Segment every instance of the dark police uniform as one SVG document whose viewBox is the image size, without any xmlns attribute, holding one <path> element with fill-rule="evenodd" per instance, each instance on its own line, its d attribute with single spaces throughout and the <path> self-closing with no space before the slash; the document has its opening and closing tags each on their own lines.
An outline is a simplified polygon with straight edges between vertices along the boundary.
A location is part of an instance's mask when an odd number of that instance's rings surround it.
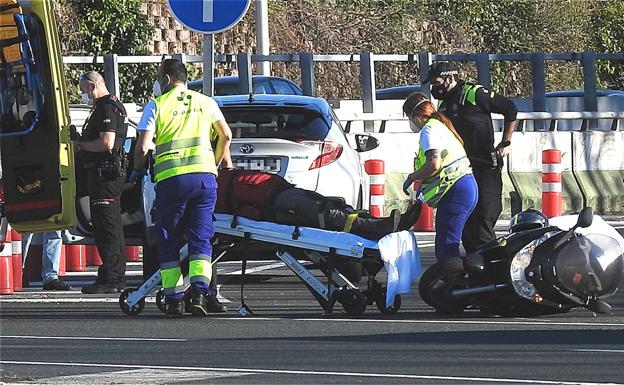
<svg viewBox="0 0 624 385">
<path fill-rule="evenodd" d="M 125 276 L 124 237 L 121 216 L 120 199 L 125 179 L 125 161 L 123 153 L 123 146 L 127 133 L 127 116 L 123 104 L 113 95 L 108 95 L 95 100 L 93 110 L 87 121 L 82 134 L 82 140 L 89 141 L 100 138 L 100 132 L 112 132 L 116 133 L 113 151 L 97 152 L 82 152 L 87 178 L 87 183 L 90 199 L 91 217 L 95 232 L 95 240 L 103 264 L 99 267 L 96 285 L 108 286 L 120 289 L 125 286 Z"/>
<path fill-rule="evenodd" d="M 491 113 L 503 114 L 505 122 L 516 121 L 517 109 L 512 100 L 482 87 L 482 86 L 460 81 L 449 94 L 440 104 L 438 109 L 448 117 L 463 140 L 465 149 L 472 166 L 479 190 L 479 196 L 477 205 L 466 223 L 462 236 L 462 242 L 467 252 L 472 252 L 480 245 L 496 238 L 494 228 L 497 220 L 502 210 L 502 174 L 503 158 L 497 155 L 494 145 L 494 132 Z"/>
</svg>

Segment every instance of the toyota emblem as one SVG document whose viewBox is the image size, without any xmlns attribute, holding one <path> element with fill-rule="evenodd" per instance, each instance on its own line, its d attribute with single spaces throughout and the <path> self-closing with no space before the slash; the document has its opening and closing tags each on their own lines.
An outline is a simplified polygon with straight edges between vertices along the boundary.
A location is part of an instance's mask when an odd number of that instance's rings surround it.
<svg viewBox="0 0 624 385">
<path fill-rule="evenodd" d="M 254 146 L 251 144 L 244 144 L 240 146 L 240 152 L 244 154 L 250 154 L 254 152 L 255 150 Z"/>
</svg>

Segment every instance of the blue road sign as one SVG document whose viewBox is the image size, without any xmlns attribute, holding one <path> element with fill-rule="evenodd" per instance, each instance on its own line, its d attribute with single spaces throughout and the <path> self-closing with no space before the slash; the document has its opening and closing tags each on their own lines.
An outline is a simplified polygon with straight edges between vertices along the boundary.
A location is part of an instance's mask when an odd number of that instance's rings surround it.
<svg viewBox="0 0 624 385">
<path fill-rule="evenodd" d="M 176 19 L 191 30 L 202 33 L 216 33 L 224 31 L 235 25 L 245 14 L 250 4 L 251 0 L 167 0 L 168 5 Z"/>
</svg>

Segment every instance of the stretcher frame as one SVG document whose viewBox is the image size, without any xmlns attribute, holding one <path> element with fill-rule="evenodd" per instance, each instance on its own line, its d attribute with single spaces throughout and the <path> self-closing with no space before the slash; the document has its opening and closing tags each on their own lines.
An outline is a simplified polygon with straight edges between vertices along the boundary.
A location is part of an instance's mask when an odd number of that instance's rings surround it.
<svg viewBox="0 0 624 385">
<path fill-rule="evenodd" d="M 394 307 L 385 308 L 386 289 L 374 278 L 383 266 L 376 241 L 363 238 L 353 234 L 299 226 L 292 226 L 254 220 L 229 214 L 215 214 L 215 238 L 213 242 L 213 254 L 222 257 L 230 253 L 248 254 L 256 246 L 268 246 L 275 251 L 276 256 L 302 281 L 323 309 L 325 314 L 331 314 L 336 303 L 341 303 L 346 314 L 356 316 L 364 314 L 367 305 L 375 303 L 382 313 L 394 313 L 399 310 L 401 302 L 400 296 L 395 296 Z M 126 289 L 120 296 L 119 303 L 123 312 L 130 315 L 139 314 L 143 309 L 146 297 L 152 294 L 161 283 L 159 269 L 138 288 Z M 362 290 L 338 270 L 339 262 L 354 262 L 361 263 L 367 277 L 367 288 Z M 326 278 L 326 283 L 320 279 L 305 265 L 300 262 L 301 258 L 312 262 L 312 266 L 318 267 Z M 247 307 L 244 302 L 243 286 L 241 286 L 241 306 L 238 313 L 245 315 Z M 160 310 L 164 311 L 162 289 L 157 294 L 156 302 Z M 243 256 L 242 276 L 245 272 L 246 260 Z M 186 252 L 181 252 L 181 261 L 186 259 Z M 187 276 L 185 278 L 185 288 L 189 285 Z"/>
</svg>

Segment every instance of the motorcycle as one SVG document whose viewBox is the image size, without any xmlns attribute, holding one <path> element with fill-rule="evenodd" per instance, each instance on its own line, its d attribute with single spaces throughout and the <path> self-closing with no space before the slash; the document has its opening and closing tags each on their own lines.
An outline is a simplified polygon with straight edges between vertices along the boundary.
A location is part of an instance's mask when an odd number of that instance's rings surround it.
<svg viewBox="0 0 624 385">
<path fill-rule="evenodd" d="M 586 207 L 579 214 L 574 225 L 568 231 L 554 225 L 565 223 L 565 217 L 546 218 L 540 211 L 530 209 L 516 215 L 510 223 L 510 234 L 486 244 L 464 258 L 448 258 L 434 264 L 423 273 L 419 283 L 419 293 L 425 302 L 444 314 L 458 314 L 469 308 L 475 308 L 486 314 L 505 316 L 534 316 L 567 312 L 574 308 L 585 308 L 595 313 L 611 314 L 612 308 L 604 299 L 617 291 L 624 275 L 624 239 L 598 216 L 594 217 L 590 207 Z"/>
</svg>

